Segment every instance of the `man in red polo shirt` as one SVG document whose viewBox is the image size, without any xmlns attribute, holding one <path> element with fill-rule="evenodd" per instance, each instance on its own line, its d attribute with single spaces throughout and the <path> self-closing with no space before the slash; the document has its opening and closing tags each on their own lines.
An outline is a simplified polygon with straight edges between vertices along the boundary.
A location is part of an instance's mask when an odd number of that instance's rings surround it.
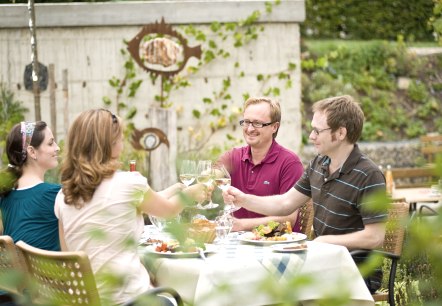
<svg viewBox="0 0 442 306">
<path fill-rule="evenodd" d="M 260 98 L 249 98 L 244 105 L 243 118 L 240 123 L 247 146 L 235 148 L 223 154 L 220 159 L 231 175 L 231 185 L 245 193 L 263 196 L 282 194 L 291 189 L 303 173 L 303 166 L 299 158 L 296 154 L 280 145 L 275 141 L 281 121 L 281 110 L 279 102 L 266 97 Z M 299 220 L 297 223 L 297 210 L 286 216 L 267 216 L 243 208 L 233 213 L 235 217 L 233 231 L 250 230 L 259 225 L 267 223 L 271 220 L 281 222 L 290 221 L 293 230 L 299 231 Z M 268 205 L 278 205 L 269 201 Z"/>
</svg>

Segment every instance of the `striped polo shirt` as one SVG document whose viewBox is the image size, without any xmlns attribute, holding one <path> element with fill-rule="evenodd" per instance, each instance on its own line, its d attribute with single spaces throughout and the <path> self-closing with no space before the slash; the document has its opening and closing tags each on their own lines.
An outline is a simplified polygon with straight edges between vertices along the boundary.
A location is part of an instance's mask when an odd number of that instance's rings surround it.
<svg viewBox="0 0 442 306">
<path fill-rule="evenodd" d="M 339 235 L 359 231 L 364 229 L 364 224 L 368 224 L 380 222 L 384 222 L 387 217 L 386 211 L 374 210 L 368 196 L 378 192 L 385 192 L 386 186 L 384 176 L 375 163 L 361 153 L 356 143 L 354 148 L 349 156 L 340 169 L 333 173 L 329 173 L 330 157 L 318 155 L 308 164 L 300 180 L 295 184 L 294 188 L 303 194 L 312 198 L 314 205 L 314 221 L 313 225 L 316 236 L 327 235 Z"/>
</svg>

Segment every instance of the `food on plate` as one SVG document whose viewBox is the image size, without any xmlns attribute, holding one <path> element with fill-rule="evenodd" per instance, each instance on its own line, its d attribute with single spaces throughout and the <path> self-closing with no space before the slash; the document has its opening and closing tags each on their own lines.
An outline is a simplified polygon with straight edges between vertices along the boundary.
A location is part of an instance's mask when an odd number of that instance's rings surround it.
<svg viewBox="0 0 442 306">
<path fill-rule="evenodd" d="M 162 241 L 156 244 L 155 250 L 156 252 L 167 253 L 186 253 L 197 252 L 199 247 L 200 248 L 204 250 L 205 250 L 205 248 L 204 244 L 199 244 L 194 241 L 195 240 L 190 239 L 186 239 L 186 241 L 181 245 L 178 241 L 174 240 L 168 241 L 169 242 Z"/>
<path fill-rule="evenodd" d="M 252 230 L 254 236 L 251 240 L 256 240 L 279 241 L 283 241 L 287 240 L 287 233 L 289 236 L 292 232 L 291 223 L 288 221 L 282 223 L 274 221 L 271 221 L 266 224 L 259 225 Z"/>
<path fill-rule="evenodd" d="M 286 245 L 281 248 L 283 250 L 303 250 L 308 248 L 306 243 L 302 243 L 300 244 L 296 244 Z"/>
</svg>

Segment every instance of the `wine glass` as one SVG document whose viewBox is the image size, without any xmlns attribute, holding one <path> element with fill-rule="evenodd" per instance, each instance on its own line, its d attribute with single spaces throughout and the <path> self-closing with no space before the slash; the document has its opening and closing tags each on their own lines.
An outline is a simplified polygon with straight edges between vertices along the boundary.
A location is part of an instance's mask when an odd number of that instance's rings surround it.
<svg viewBox="0 0 442 306">
<path fill-rule="evenodd" d="M 179 174 L 180 181 L 188 187 L 189 186 L 195 181 L 197 171 L 196 162 L 192 160 L 183 160 L 180 169 L 180 176 Z"/>
<path fill-rule="evenodd" d="M 197 179 L 198 183 L 200 183 L 205 184 L 208 188 L 212 187 L 213 179 L 212 162 L 209 160 L 201 160 L 198 162 L 197 169 Z M 204 205 L 201 204 L 203 203 L 198 203 L 197 208 L 202 209 L 210 209 L 218 207 L 218 204 L 212 202 L 211 197 L 210 200 L 208 204 Z"/>
<path fill-rule="evenodd" d="M 165 228 L 167 224 L 167 220 L 163 218 L 157 217 L 152 215 L 148 215 L 148 217 L 150 221 L 159 231 L 160 232 L 162 232 L 164 228 Z"/>
<path fill-rule="evenodd" d="M 223 191 L 225 191 L 231 184 L 231 178 L 230 174 L 223 164 L 215 168 L 215 184 Z M 225 203 L 224 210 L 224 214 L 229 214 L 241 208 L 236 206 L 232 203 Z"/>
<path fill-rule="evenodd" d="M 226 239 L 228 236 L 233 226 L 233 218 L 229 215 L 223 214 L 223 215 L 216 217 L 215 220 L 216 227 L 215 227 L 217 239 L 219 244 L 224 244 Z"/>
</svg>

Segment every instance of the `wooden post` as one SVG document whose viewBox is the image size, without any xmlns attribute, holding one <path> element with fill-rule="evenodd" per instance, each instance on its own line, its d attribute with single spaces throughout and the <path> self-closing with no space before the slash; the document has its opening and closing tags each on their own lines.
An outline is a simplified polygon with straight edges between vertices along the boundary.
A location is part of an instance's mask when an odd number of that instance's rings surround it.
<svg viewBox="0 0 442 306">
<path fill-rule="evenodd" d="M 69 70 L 65 69 L 62 72 L 62 87 L 64 102 L 63 112 L 64 118 L 64 132 L 66 136 L 68 131 L 69 125 L 69 112 L 68 93 L 68 71 Z"/>
<path fill-rule="evenodd" d="M 148 114 L 149 127 L 157 128 L 163 131 L 167 136 L 169 143 L 169 148 L 164 144 L 162 144 L 156 149 L 150 152 L 148 158 L 150 158 L 149 178 L 150 178 L 149 184 L 155 191 L 160 191 L 177 182 L 176 160 L 177 156 L 177 121 L 176 112 L 172 109 L 167 109 L 156 107 L 149 107 Z"/>
<path fill-rule="evenodd" d="M 49 64 L 49 76 L 48 74 L 49 80 L 49 87 L 50 109 L 51 125 L 51 129 L 54 136 L 55 138 L 57 134 L 56 109 L 56 96 L 55 91 L 56 93 L 55 78 L 55 71 L 54 64 Z"/>
<path fill-rule="evenodd" d="M 39 68 L 37 46 L 36 28 L 35 21 L 36 21 L 35 16 L 34 0 L 29 0 L 28 4 L 29 18 L 29 25 L 31 36 L 31 48 L 32 70 L 33 92 L 34 96 L 35 118 L 36 121 L 40 121 L 41 119 L 40 91 Z"/>
</svg>

